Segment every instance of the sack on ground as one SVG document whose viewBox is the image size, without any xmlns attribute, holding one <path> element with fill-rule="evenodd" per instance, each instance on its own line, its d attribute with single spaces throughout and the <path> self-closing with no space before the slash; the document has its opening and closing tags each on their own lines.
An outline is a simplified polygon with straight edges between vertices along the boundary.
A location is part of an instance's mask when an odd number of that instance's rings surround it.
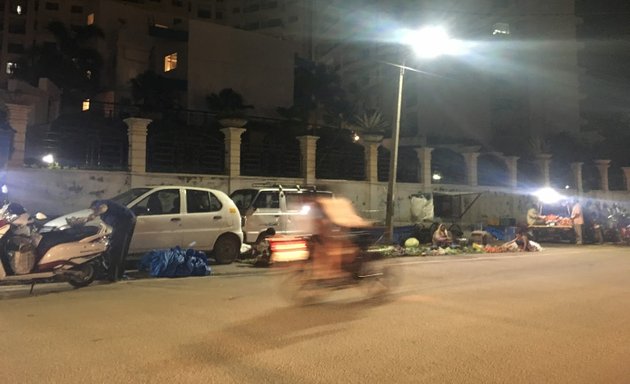
<svg viewBox="0 0 630 384">
<path fill-rule="evenodd" d="M 528 243 L 531 251 L 542 251 L 543 249 L 543 247 L 538 243 L 531 240 L 529 240 Z"/>
<path fill-rule="evenodd" d="M 191 249 L 184 250 L 178 247 L 166 250 L 153 250 L 144 255 L 140 261 L 139 266 L 139 271 L 149 271 L 151 276 L 156 277 L 173 277 L 196 276 L 205 276 L 210 274 L 211 270 L 208 264 L 208 259 L 204 252 L 198 251 Z"/>
</svg>

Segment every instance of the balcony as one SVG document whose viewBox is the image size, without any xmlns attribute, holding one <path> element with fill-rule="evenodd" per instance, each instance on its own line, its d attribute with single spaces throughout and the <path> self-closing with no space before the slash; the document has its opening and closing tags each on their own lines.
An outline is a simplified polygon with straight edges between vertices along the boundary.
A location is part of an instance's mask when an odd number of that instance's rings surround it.
<svg viewBox="0 0 630 384">
<path fill-rule="evenodd" d="M 188 31 L 178 30 L 171 29 L 166 27 L 161 26 L 155 25 L 149 25 L 149 35 L 154 37 L 183 42 L 188 42 Z"/>
</svg>

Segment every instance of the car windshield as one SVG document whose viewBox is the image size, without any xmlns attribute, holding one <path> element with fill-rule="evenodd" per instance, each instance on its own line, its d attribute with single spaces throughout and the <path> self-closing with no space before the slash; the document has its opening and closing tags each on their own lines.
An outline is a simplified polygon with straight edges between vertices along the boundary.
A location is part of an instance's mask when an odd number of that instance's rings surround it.
<svg viewBox="0 0 630 384">
<path fill-rule="evenodd" d="M 242 215 L 251 205 L 258 191 L 254 189 L 240 189 L 242 190 L 237 190 L 233 192 L 230 196 L 239 210 Z"/>
<path fill-rule="evenodd" d="M 127 191 L 110 199 L 122 205 L 127 205 L 138 197 L 152 189 L 150 188 L 134 188 Z"/>
</svg>

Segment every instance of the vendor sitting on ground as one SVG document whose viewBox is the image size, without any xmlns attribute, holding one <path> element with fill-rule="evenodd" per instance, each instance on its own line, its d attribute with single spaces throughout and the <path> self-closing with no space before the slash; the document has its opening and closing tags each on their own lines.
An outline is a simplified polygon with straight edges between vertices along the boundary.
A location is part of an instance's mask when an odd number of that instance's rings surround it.
<svg viewBox="0 0 630 384">
<path fill-rule="evenodd" d="M 446 228 L 444 224 L 440 224 L 436 230 L 433 235 L 432 240 L 433 245 L 437 247 L 449 247 L 452 243 L 452 237 Z"/>
<path fill-rule="evenodd" d="M 536 207 L 532 206 L 527 212 L 527 222 L 528 226 L 539 225 L 545 225 L 545 216 L 540 215 L 538 210 Z"/>
<path fill-rule="evenodd" d="M 505 249 L 505 251 L 517 252 L 526 251 L 541 251 L 542 247 L 537 243 L 529 239 L 527 231 L 523 229 L 518 229 L 516 233 L 516 237 L 512 240 L 500 246 Z"/>
</svg>

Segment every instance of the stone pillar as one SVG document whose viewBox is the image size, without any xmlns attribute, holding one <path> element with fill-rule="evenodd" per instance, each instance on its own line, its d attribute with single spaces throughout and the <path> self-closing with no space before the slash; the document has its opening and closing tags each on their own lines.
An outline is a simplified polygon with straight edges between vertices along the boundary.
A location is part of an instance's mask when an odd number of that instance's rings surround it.
<svg viewBox="0 0 630 384">
<path fill-rule="evenodd" d="M 26 135 L 29 118 L 29 114 L 32 108 L 31 106 L 18 104 L 6 103 L 6 105 L 8 112 L 8 122 L 9 124 L 15 132 L 13 136 L 13 151 L 9 160 L 9 166 L 16 167 L 22 167 L 24 164 L 26 144 Z"/>
<path fill-rule="evenodd" d="M 571 164 L 571 169 L 573 174 L 575 185 L 576 190 L 578 193 L 582 193 L 583 191 L 582 170 L 583 162 L 574 162 L 572 163 Z"/>
<path fill-rule="evenodd" d="M 378 183 L 378 149 L 382 136 L 381 136 L 379 140 L 374 140 L 362 138 L 361 140 L 361 144 L 364 148 L 365 170 L 366 179 L 370 183 Z"/>
<path fill-rule="evenodd" d="M 603 160 L 599 159 L 601 160 L 594 160 L 594 161 L 599 172 L 600 178 L 600 190 L 605 191 L 609 191 L 609 187 L 608 170 L 609 169 L 611 160 Z"/>
<path fill-rule="evenodd" d="M 420 163 L 421 169 L 420 174 L 420 178 L 419 182 L 423 184 L 426 190 L 429 190 L 432 183 L 431 154 L 434 148 L 426 147 L 419 148 L 414 148 L 417 154 L 418 159 Z"/>
<path fill-rule="evenodd" d="M 132 175 L 142 174 L 146 173 L 146 163 L 147 153 L 146 149 L 147 133 L 147 126 L 151 123 L 152 119 L 138 118 L 129 118 L 122 120 L 128 125 L 128 163 L 129 169 Z"/>
<path fill-rule="evenodd" d="M 463 154 L 466 164 L 468 186 L 478 186 L 478 158 L 480 154 L 479 152 L 468 152 Z"/>
<path fill-rule="evenodd" d="M 319 137 L 310 135 L 296 137 L 300 141 L 301 159 L 301 174 L 304 179 L 304 183 L 307 185 L 311 185 L 315 184 L 316 178 L 316 152 L 317 148 L 316 144 Z"/>
<path fill-rule="evenodd" d="M 509 186 L 512 188 L 517 188 L 518 184 L 518 164 L 519 156 L 505 156 L 504 158 L 506 165 L 508 169 L 509 177 Z"/>
<path fill-rule="evenodd" d="M 621 168 L 623 172 L 627 191 L 630 191 L 630 167 L 621 167 Z"/>
<path fill-rule="evenodd" d="M 546 188 L 550 186 L 550 166 L 552 155 L 550 154 L 540 154 L 536 156 L 539 166 L 540 166 L 543 180 L 542 179 L 543 184 Z"/>
<path fill-rule="evenodd" d="M 229 127 L 221 129 L 225 136 L 224 142 L 225 148 L 225 169 L 226 175 L 230 178 L 240 176 L 241 144 L 241 136 L 247 130 L 244 128 Z"/>
</svg>

